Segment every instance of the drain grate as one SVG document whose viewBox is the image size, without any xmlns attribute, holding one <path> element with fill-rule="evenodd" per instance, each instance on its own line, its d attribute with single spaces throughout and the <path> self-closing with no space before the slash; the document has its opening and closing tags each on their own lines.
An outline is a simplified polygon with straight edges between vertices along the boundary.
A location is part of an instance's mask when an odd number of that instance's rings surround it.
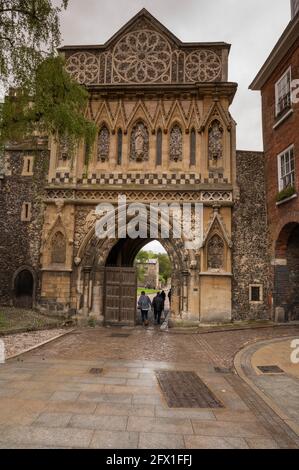
<svg viewBox="0 0 299 470">
<path fill-rule="evenodd" d="M 281 368 L 276 365 L 270 365 L 268 366 L 259 366 L 257 367 L 262 373 L 267 374 L 284 374 L 284 372 Z"/>
<path fill-rule="evenodd" d="M 102 374 L 103 370 L 103 368 L 94 368 L 90 369 L 89 373 L 94 375 L 98 375 Z"/>
<path fill-rule="evenodd" d="M 198 376 L 198 375 L 193 372 L 173 371 L 166 371 L 156 371 L 156 376 L 164 395 L 168 405 L 171 408 L 223 408 L 222 404 Z"/>
</svg>

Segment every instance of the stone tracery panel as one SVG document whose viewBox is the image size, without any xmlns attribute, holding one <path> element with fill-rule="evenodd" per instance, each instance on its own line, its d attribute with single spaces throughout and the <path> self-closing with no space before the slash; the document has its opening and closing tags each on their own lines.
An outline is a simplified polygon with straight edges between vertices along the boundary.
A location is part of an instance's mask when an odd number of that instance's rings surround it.
<svg viewBox="0 0 299 470">
<path fill-rule="evenodd" d="M 114 78 L 115 82 L 138 83 L 145 83 L 162 82 L 166 83 L 170 81 L 171 52 L 171 48 L 169 43 L 162 35 L 155 31 L 145 30 L 128 33 L 116 44 L 113 53 L 113 64 Z"/>
<path fill-rule="evenodd" d="M 220 79 L 222 67 L 221 59 L 219 57 L 214 51 L 208 50 L 202 50 L 198 51 L 195 51 L 191 53 L 186 57 L 185 64 L 186 79 L 192 82 L 211 82 Z"/>
<path fill-rule="evenodd" d="M 123 83 L 132 84 L 169 83 L 188 83 L 222 81 L 222 59 L 216 50 L 201 48 L 191 51 L 175 48 L 164 35 L 153 29 L 145 28 L 130 32 L 121 37 L 112 50 L 107 50 L 103 52 L 93 53 L 85 51 L 73 53 L 68 59 L 66 67 L 68 72 L 80 83 L 90 84 L 118 84 Z"/>
<path fill-rule="evenodd" d="M 208 252 L 207 254 L 208 260 L 208 269 L 211 270 L 219 270 L 224 269 L 224 243 L 223 241 L 218 234 L 215 234 L 210 240 L 208 243 L 208 249 L 207 247 Z"/>
<path fill-rule="evenodd" d="M 183 138 L 182 131 L 181 127 L 177 124 L 172 127 L 172 129 L 170 133 L 170 160 L 174 162 L 177 162 L 182 161 L 183 157 Z"/>
<path fill-rule="evenodd" d="M 76 53 L 70 56 L 67 62 L 66 69 L 75 80 L 82 84 L 94 84 L 98 83 L 99 79 L 99 61 L 98 57 L 93 54 L 86 52 L 79 52 L 81 53 Z"/>
<path fill-rule="evenodd" d="M 100 130 L 98 136 L 97 156 L 97 160 L 103 162 L 104 162 L 108 161 L 109 157 L 110 143 L 110 134 L 108 129 L 106 125 L 103 125 Z"/>
<path fill-rule="evenodd" d="M 66 260 L 66 242 L 65 237 L 62 232 L 58 231 L 59 232 L 56 232 L 52 239 L 51 244 L 51 263 L 54 264 L 65 264 Z"/>
</svg>

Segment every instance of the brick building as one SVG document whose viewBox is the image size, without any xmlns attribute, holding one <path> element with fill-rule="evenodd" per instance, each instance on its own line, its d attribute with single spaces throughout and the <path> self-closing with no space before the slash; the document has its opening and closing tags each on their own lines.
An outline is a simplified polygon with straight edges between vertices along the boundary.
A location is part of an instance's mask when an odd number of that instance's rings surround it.
<svg viewBox="0 0 299 470">
<path fill-rule="evenodd" d="M 296 94 L 295 81 L 299 79 L 299 16 L 298 1 L 292 0 L 292 18 L 273 50 L 251 85 L 251 90 L 261 90 L 266 179 L 266 189 L 272 280 L 272 292 L 271 299 L 273 307 L 273 316 L 278 320 L 285 320 L 298 319 L 299 305 L 299 201 L 298 197 L 299 183 L 299 104 L 294 99 Z"/>
</svg>

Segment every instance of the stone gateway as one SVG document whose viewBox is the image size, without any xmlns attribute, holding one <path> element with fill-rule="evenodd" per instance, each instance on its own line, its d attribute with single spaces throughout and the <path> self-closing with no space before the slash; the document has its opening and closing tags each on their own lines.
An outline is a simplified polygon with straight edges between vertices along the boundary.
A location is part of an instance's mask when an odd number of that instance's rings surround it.
<svg viewBox="0 0 299 470">
<path fill-rule="evenodd" d="M 96 208 L 99 203 L 117 204 L 119 195 L 125 195 L 128 203 L 141 202 L 148 206 L 154 202 L 203 204 L 204 243 L 199 250 L 185 250 L 185 239 L 160 239 L 172 262 L 172 289 L 171 324 L 191 324 L 221 322 L 249 318 L 267 318 L 269 314 L 267 276 L 268 272 L 263 154 L 236 151 L 236 124 L 229 111 L 238 86 L 228 81 L 228 59 L 230 47 L 227 43 L 183 43 L 146 11 L 142 10 L 103 46 L 65 46 L 59 52 L 65 56 L 67 71 L 91 92 L 87 115 L 97 123 L 98 135 L 91 158 L 86 158 L 84 141 L 73 154 L 67 140 L 39 139 L 7 146 L 1 175 L 0 210 L 0 303 L 29 306 L 54 314 L 70 315 L 87 320 L 91 315 L 100 323 L 134 324 L 136 316 L 136 276 L 134 260 L 140 249 L 150 241 L 150 232 L 147 239 L 98 239 L 95 234 Z"/>
</svg>

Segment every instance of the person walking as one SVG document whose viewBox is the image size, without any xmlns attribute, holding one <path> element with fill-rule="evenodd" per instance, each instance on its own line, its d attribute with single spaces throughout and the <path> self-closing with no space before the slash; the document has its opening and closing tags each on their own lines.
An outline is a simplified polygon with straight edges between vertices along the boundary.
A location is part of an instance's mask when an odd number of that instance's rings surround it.
<svg viewBox="0 0 299 470">
<path fill-rule="evenodd" d="M 161 297 L 163 300 L 163 311 L 164 309 L 166 298 L 166 294 L 164 290 L 163 290 L 160 295 L 161 295 Z"/>
<path fill-rule="evenodd" d="M 163 303 L 163 298 L 161 294 L 159 293 L 158 293 L 153 300 L 152 306 L 153 304 L 155 320 L 158 325 L 160 325 L 164 302 Z"/>
<path fill-rule="evenodd" d="M 151 303 L 150 298 L 146 295 L 144 291 L 141 294 L 141 295 L 138 302 L 138 307 L 141 311 L 142 323 L 146 326 L 148 326 L 148 313 L 151 308 Z"/>
</svg>

